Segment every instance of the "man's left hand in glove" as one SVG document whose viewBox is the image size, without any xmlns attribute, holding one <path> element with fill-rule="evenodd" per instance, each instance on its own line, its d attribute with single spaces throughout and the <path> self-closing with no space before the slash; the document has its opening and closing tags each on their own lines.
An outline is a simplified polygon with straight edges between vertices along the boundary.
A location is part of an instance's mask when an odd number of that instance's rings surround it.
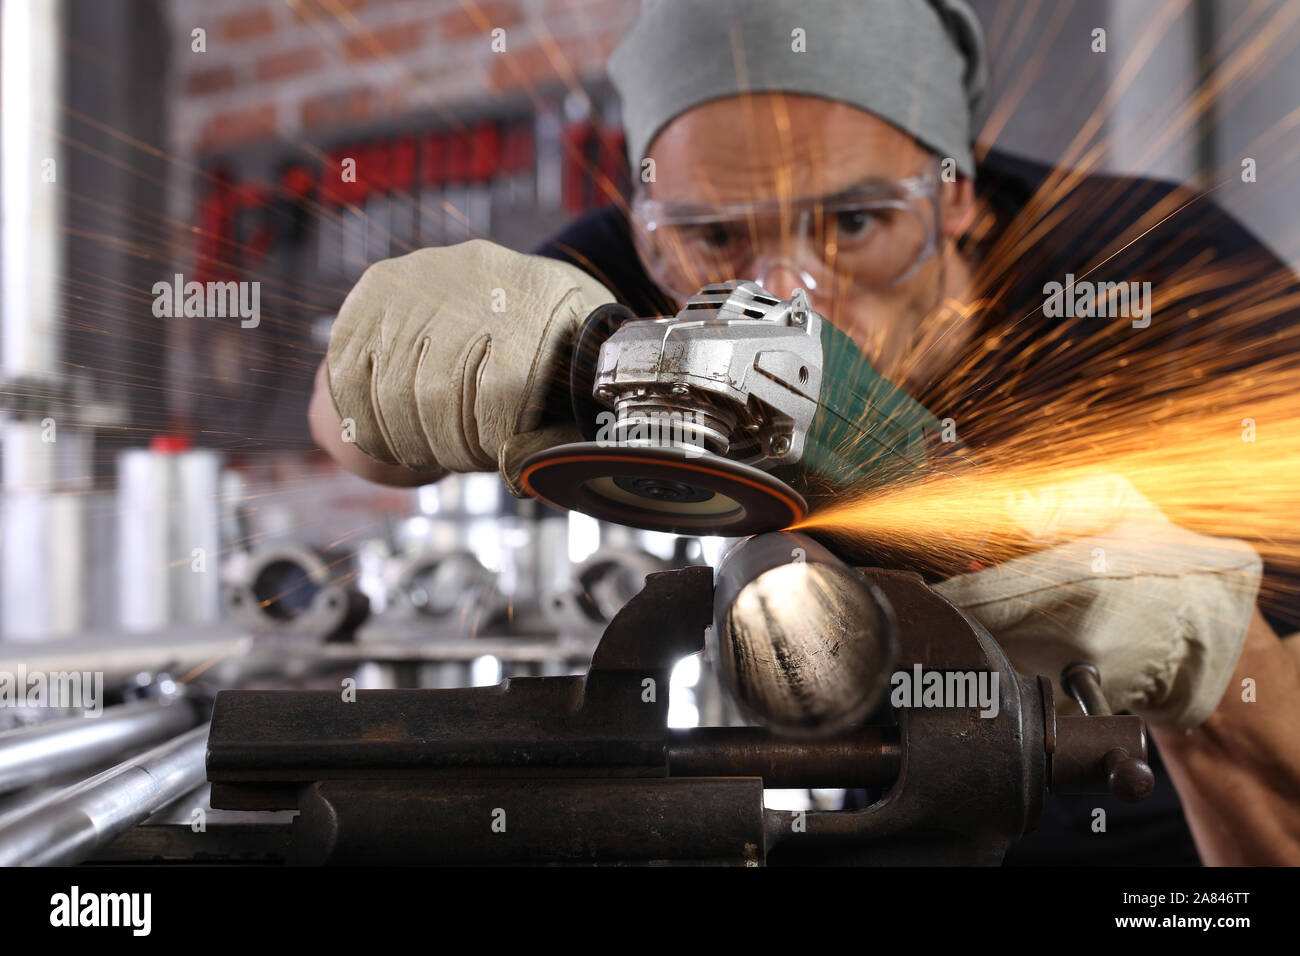
<svg viewBox="0 0 1300 956">
<path fill-rule="evenodd" d="M 952 578 L 935 589 L 990 630 L 1021 672 L 1059 677 L 1064 666 L 1080 660 L 1098 666 L 1103 691 L 1114 711 L 1133 711 L 1158 728 L 1183 731 L 1201 724 L 1219 704 L 1237 661 L 1254 608 L 1262 567 L 1259 556 L 1243 542 L 1200 535 L 1174 525 L 1123 477 L 1106 475 L 1046 488 L 1013 504 L 1013 518 L 1023 532 L 1040 543 L 1060 543 L 988 569 Z M 1058 701 L 1069 701 L 1057 683 Z"/>
<path fill-rule="evenodd" d="M 1064 666 L 1075 661 L 1093 662 L 1100 671 L 1102 688 L 1113 710 L 1127 710 L 1146 717 L 1179 795 L 1203 862 L 1209 865 L 1299 865 L 1300 854 L 1300 657 L 1285 646 L 1254 606 L 1262 569 L 1259 557 L 1241 541 L 1204 536 L 1176 526 L 1124 478 L 1108 475 L 1055 486 L 1013 504 L 1022 532 L 1041 547 L 1033 554 L 943 582 L 936 590 L 980 622 L 998 639 L 1019 671 L 1059 678 Z"/>
</svg>

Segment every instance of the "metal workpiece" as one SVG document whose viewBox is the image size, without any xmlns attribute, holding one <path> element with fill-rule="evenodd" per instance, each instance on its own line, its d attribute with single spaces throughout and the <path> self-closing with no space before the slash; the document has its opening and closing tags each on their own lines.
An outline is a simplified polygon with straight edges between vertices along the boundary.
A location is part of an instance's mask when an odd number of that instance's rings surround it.
<svg viewBox="0 0 1300 956">
<path fill-rule="evenodd" d="M 600 347 L 593 395 L 616 415 L 608 443 L 683 444 L 764 469 L 798 461 L 816 409 L 822 378 L 821 316 L 811 310 L 801 290 L 792 300 L 783 300 L 750 281 L 735 280 L 705 287 L 689 299 L 675 317 L 626 322 Z"/>
<path fill-rule="evenodd" d="M 100 765 L 120 755 L 181 733 L 203 719 L 198 706 L 192 701 L 182 699 L 173 701 L 140 701 L 107 708 L 98 717 L 82 716 L 58 720 L 0 733 L 0 793 L 5 793 L 70 772 Z"/>
<path fill-rule="evenodd" d="M 897 776 L 900 764 L 897 727 L 859 728 L 830 739 L 794 742 L 757 727 L 669 729 L 663 726 L 637 734 L 609 724 L 605 708 L 584 700 L 581 677 L 513 678 L 495 687 L 442 690 L 361 691 L 350 705 L 329 692 L 228 692 L 219 699 L 208 760 L 208 775 L 213 784 L 213 806 L 231 810 L 296 808 L 296 789 L 311 782 L 371 776 L 427 787 L 458 788 L 466 778 L 526 778 L 539 788 L 552 778 L 757 777 L 768 787 L 888 786 Z"/>
<path fill-rule="evenodd" d="M 260 550 L 252 556 L 240 580 L 227 589 L 226 602 L 232 617 L 257 636 L 275 634 L 314 640 L 339 636 L 355 628 L 367 616 L 370 601 L 355 586 L 356 575 L 351 556 L 298 545 L 283 545 Z"/>
<path fill-rule="evenodd" d="M 69 865 L 81 862 L 129 828 L 137 824 L 203 784 L 208 725 L 204 724 L 76 785 L 42 798 L 7 817 L 0 827 L 0 866 L 32 865 Z"/>
<path fill-rule="evenodd" d="M 784 735 L 807 736 L 834 734 L 866 719 L 881 703 L 889 681 L 897 645 L 896 627 L 886 598 L 862 573 L 841 561 L 825 547 L 804 534 L 777 532 L 747 538 L 728 553 L 719 568 L 715 596 L 715 617 L 710 652 L 724 685 L 749 718 Z"/>
</svg>

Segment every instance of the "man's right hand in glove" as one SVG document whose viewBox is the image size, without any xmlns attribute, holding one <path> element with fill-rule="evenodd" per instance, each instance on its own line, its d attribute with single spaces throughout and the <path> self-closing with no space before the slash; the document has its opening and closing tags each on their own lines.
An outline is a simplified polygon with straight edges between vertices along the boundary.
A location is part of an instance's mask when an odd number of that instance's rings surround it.
<svg viewBox="0 0 1300 956">
<path fill-rule="evenodd" d="M 547 398 L 557 393 L 557 382 L 578 327 L 592 310 L 615 299 L 601 284 L 570 264 L 538 256 L 521 254 L 481 239 L 452 246 L 425 249 L 371 265 L 347 297 L 333 325 L 327 355 L 319 370 L 310 410 L 311 431 L 317 443 L 344 467 L 369 479 L 396 485 L 425 485 L 450 472 L 499 471 L 513 494 L 523 497 L 518 478 L 520 462 L 534 451 L 582 439 L 563 408 L 548 417 Z"/>
</svg>

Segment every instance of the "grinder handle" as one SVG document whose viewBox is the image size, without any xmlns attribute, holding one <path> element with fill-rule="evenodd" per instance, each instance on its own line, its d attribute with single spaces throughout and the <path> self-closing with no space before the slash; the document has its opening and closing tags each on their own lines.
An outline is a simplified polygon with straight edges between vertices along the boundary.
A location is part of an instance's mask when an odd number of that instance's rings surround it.
<svg viewBox="0 0 1300 956">
<path fill-rule="evenodd" d="M 637 317 L 630 309 L 616 302 L 600 305 L 590 313 L 581 325 L 575 338 L 570 364 L 569 387 L 573 418 L 585 441 L 590 442 L 597 441 L 598 415 L 606 409 L 592 397 L 601 345 L 626 321 Z"/>
</svg>

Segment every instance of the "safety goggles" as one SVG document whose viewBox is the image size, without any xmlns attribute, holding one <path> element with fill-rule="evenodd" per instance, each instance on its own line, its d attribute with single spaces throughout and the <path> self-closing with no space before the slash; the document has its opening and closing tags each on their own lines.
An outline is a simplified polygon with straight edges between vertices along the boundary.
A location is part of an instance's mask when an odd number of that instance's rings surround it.
<svg viewBox="0 0 1300 956">
<path fill-rule="evenodd" d="M 907 280 L 937 250 L 940 227 L 939 201 L 940 167 L 937 159 L 918 175 L 902 180 L 864 184 L 827 197 L 714 204 L 659 201 L 639 196 L 632 201 L 631 218 L 636 246 L 649 275 L 663 290 L 684 300 L 706 284 L 738 278 L 752 279 L 760 284 L 776 269 L 791 270 L 807 290 L 830 294 L 850 286 L 883 290 Z"/>
</svg>

